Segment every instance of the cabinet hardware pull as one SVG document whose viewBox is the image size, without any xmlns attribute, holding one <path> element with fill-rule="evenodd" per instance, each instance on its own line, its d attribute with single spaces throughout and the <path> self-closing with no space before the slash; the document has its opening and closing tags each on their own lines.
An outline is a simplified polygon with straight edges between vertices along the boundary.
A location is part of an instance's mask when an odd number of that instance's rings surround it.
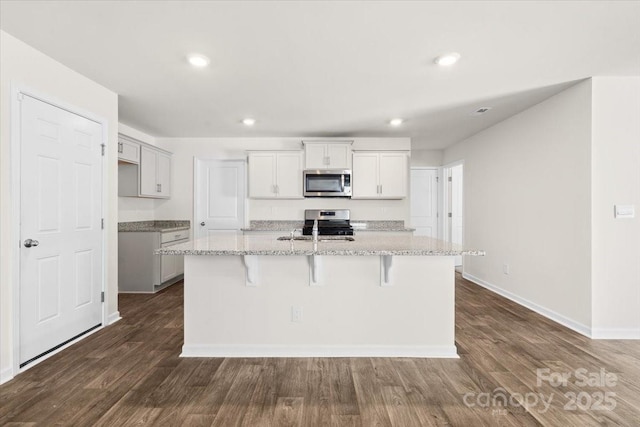
<svg viewBox="0 0 640 427">
<path fill-rule="evenodd" d="M 161 192 L 161 190 L 162 192 L 161 187 L 162 189 L 161 184 L 157 184 L 157 192 Z"/>
</svg>

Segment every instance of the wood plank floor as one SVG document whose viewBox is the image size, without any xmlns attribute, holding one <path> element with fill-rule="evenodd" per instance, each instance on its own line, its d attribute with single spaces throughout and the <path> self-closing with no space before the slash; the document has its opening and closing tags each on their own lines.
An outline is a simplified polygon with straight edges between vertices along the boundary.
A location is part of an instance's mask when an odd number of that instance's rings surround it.
<svg viewBox="0 0 640 427">
<path fill-rule="evenodd" d="M 186 426 L 457 426 L 576 426 L 609 425 L 640 426 L 640 341 L 592 341 L 459 277 L 456 290 L 456 337 L 461 359 L 350 358 L 179 359 L 182 342 L 182 284 L 175 285 L 156 295 L 120 295 L 122 320 L 32 368 L 0 387 L 0 426 L 21 425 L 127 426 L 144 424 Z M 617 378 L 615 384 L 582 383 L 578 374 L 600 375 L 602 371 Z M 564 385 L 538 380 L 537 369 L 543 369 L 544 378 L 559 379 L 562 373 L 572 373 Z"/>
</svg>

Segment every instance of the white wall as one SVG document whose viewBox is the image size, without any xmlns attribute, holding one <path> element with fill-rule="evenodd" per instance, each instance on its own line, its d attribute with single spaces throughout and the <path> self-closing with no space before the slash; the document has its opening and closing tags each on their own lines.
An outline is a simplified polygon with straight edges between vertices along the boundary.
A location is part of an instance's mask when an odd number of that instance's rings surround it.
<svg viewBox="0 0 640 427">
<path fill-rule="evenodd" d="M 631 337 L 640 338 L 640 120 L 640 77 L 595 77 L 593 83 L 592 196 L 592 241 L 593 331 L 595 337 Z M 614 219 L 614 204 L 634 204 L 636 209 L 636 219 Z"/>
<path fill-rule="evenodd" d="M 543 310 L 579 330 L 588 333 L 591 323 L 591 81 L 585 81 L 569 88 L 533 107 L 481 132 L 445 151 L 443 159 L 444 165 L 464 158 L 465 245 L 486 250 L 486 257 L 465 257 L 464 273 Z M 503 263 L 509 264 L 510 275 L 503 274 Z"/>
<path fill-rule="evenodd" d="M 443 150 L 434 150 L 416 149 L 412 149 L 411 154 L 411 167 L 437 167 L 442 165 L 443 154 L 444 154 Z"/>
<path fill-rule="evenodd" d="M 108 175 L 107 179 L 108 199 L 106 224 L 107 230 L 107 254 L 106 277 L 108 297 L 107 304 L 110 316 L 117 316 L 117 149 L 118 115 L 117 94 L 99 85 L 48 57 L 5 32 L 0 31 L 0 166 L 0 222 L 1 226 L 0 247 L 0 379 L 7 379 L 11 374 L 14 347 L 13 336 L 13 283 L 15 271 L 13 269 L 13 246 L 10 232 L 20 225 L 12 223 L 12 210 L 11 177 L 11 127 L 11 85 L 25 86 L 55 100 L 102 117 L 108 121 L 108 148 L 107 161 Z"/>
<path fill-rule="evenodd" d="M 151 220 L 155 219 L 155 209 L 156 203 L 155 199 L 132 197 L 118 197 L 118 222 L 140 221 Z M 120 133 L 135 139 L 152 145 L 156 145 L 156 138 L 120 122 L 118 126 Z"/>
<path fill-rule="evenodd" d="M 156 200 L 156 219 L 193 219 L 193 167 L 194 157 L 209 158 L 246 159 L 246 150 L 295 150 L 302 149 L 301 141 L 312 138 L 171 138 L 165 139 L 157 138 L 157 145 L 173 153 L 172 190 L 171 200 Z M 309 208 L 335 208 L 342 207 L 352 209 L 352 219 L 391 219 L 409 221 L 409 209 L 408 200 L 343 200 L 315 199 L 293 200 L 256 200 L 250 199 L 248 208 L 249 212 L 249 220 L 264 219 L 293 220 L 302 219 L 303 210 Z M 353 149 L 410 150 L 410 140 L 406 138 L 353 138 L 354 142 Z"/>
</svg>

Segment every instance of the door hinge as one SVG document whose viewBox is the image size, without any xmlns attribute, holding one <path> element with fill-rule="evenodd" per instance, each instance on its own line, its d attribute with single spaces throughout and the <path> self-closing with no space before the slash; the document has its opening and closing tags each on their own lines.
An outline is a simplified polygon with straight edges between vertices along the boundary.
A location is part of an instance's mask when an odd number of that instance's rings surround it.
<svg viewBox="0 0 640 427">
<path fill-rule="evenodd" d="M 101 153 L 103 157 L 105 154 L 106 149 L 106 145 L 105 144 L 101 144 Z"/>
<path fill-rule="evenodd" d="M 450 218 L 452 218 L 452 214 L 450 211 L 448 214 L 449 219 Z"/>
<path fill-rule="evenodd" d="M 17 92 L 17 97 L 18 101 L 22 101 L 24 98 L 24 94 L 20 92 L 18 94 Z"/>
<path fill-rule="evenodd" d="M 439 178 L 437 175 L 436 177 L 436 181 L 438 184 L 439 180 Z"/>
<path fill-rule="evenodd" d="M 451 182 L 452 182 L 452 177 L 448 177 L 448 181 Z"/>
<path fill-rule="evenodd" d="M 105 222 L 103 217 L 101 220 L 101 229 L 103 229 L 104 231 L 105 226 Z"/>
<path fill-rule="evenodd" d="M 101 302 L 104 302 L 105 300 L 105 294 L 103 290 L 101 293 Z"/>
</svg>

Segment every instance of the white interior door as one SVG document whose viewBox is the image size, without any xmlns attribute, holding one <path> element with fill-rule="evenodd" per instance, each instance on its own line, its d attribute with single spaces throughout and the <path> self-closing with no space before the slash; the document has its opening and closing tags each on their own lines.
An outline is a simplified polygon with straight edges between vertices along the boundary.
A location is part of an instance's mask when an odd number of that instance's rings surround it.
<svg viewBox="0 0 640 427">
<path fill-rule="evenodd" d="M 416 229 L 414 235 L 428 236 L 434 238 L 438 238 L 438 169 L 432 168 L 412 168 L 410 174 L 411 186 L 410 201 L 411 223 L 412 227 Z"/>
<path fill-rule="evenodd" d="M 450 208 L 449 221 L 450 242 L 462 245 L 464 243 L 463 214 L 463 165 L 461 164 L 449 168 L 449 204 Z M 462 257 L 458 256 L 456 259 L 456 266 L 462 265 Z"/>
<path fill-rule="evenodd" d="M 21 367 L 53 349 L 100 325 L 102 321 L 102 251 L 103 235 L 101 227 L 102 195 L 102 125 L 28 96 L 24 96 L 21 102 L 21 149 L 20 182 L 21 242 L 20 265 L 19 362 Z"/>
<path fill-rule="evenodd" d="M 195 184 L 195 204 L 194 208 L 195 216 L 194 237 L 207 237 L 212 231 L 233 231 L 241 229 L 244 225 L 245 185 L 246 176 L 245 171 L 246 165 L 244 160 L 212 160 L 196 159 Z"/>
</svg>

